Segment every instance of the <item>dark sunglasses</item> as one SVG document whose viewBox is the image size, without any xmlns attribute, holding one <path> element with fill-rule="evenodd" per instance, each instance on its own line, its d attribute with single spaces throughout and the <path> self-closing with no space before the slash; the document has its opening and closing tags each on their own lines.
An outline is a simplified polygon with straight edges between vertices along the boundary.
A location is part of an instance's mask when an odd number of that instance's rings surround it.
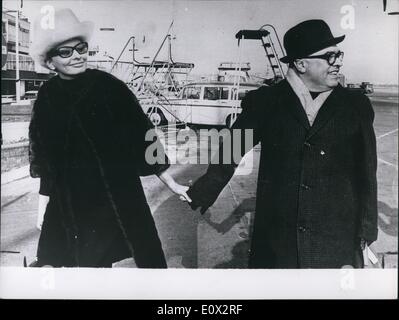
<svg viewBox="0 0 399 320">
<path fill-rule="evenodd" d="M 67 46 L 60 47 L 56 49 L 50 51 L 49 56 L 50 57 L 59 56 L 62 58 L 68 58 L 72 56 L 74 50 L 76 50 L 79 54 L 83 54 L 87 53 L 88 49 L 88 43 L 86 42 L 81 42 L 79 43 L 73 47 Z"/>
<path fill-rule="evenodd" d="M 327 61 L 327 62 L 330 66 L 334 65 L 337 59 L 341 59 L 342 60 L 344 56 L 344 52 L 340 51 L 336 51 L 338 52 L 326 52 L 326 53 L 322 55 L 308 56 L 303 58 L 308 59 L 314 59 L 318 58 L 319 59 L 323 59 Z"/>
</svg>

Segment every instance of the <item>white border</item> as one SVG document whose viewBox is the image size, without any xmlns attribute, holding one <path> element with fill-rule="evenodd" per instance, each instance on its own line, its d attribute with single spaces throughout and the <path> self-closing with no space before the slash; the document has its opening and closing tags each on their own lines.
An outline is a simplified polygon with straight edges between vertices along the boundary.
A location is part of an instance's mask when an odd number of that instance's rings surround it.
<svg viewBox="0 0 399 320">
<path fill-rule="evenodd" d="M 128 269 L 122 268 L 112 269 L 73 268 L 69 269 L 0 267 L 0 297 L 7 299 L 151 299 L 169 299 L 173 300 L 184 299 L 318 299 L 397 299 L 397 269 L 366 269 L 360 270 L 348 269 L 326 270 L 315 269 L 309 270 L 237 270 L 233 269 L 217 270 L 208 269 L 204 270 L 171 269 L 159 271 L 144 269 Z"/>
</svg>

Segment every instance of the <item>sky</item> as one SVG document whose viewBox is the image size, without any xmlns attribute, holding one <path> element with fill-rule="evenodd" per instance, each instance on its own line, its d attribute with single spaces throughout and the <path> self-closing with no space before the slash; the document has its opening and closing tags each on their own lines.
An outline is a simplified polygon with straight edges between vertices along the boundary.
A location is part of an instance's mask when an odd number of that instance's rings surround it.
<svg viewBox="0 0 399 320">
<path fill-rule="evenodd" d="M 175 38 L 172 42 L 172 53 L 174 61 L 195 63 L 193 74 L 206 74 L 215 73 L 220 62 L 239 62 L 239 52 L 235 34 L 242 29 L 257 29 L 266 24 L 272 24 L 276 29 L 281 41 L 285 32 L 299 22 L 309 19 L 323 19 L 328 23 L 335 36 L 346 35 L 345 40 L 339 44 L 340 49 L 345 52 L 343 71 L 348 82 L 369 81 L 376 84 L 398 84 L 398 15 L 387 15 L 391 11 L 399 11 L 399 0 L 387 0 L 387 12 L 383 12 L 383 0 L 224 0 L 220 1 L 202 0 L 123 0 L 49 1 L 24 0 L 22 12 L 32 22 L 40 13 L 41 7 L 51 5 L 57 8 L 68 7 L 72 9 L 81 21 L 89 20 L 94 22 L 96 27 L 90 44 L 96 45 L 113 57 L 117 57 L 130 36 L 135 36 L 137 40 L 137 61 L 150 62 L 165 36 L 172 21 L 171 35 Z M 261 73 L 266 71 L 267 60 L 259 41 L 247 40 L 241 43 L 240 62 L 251 62 L 252 72 Z M 3 1 L 3 8 L 15 9 L 21 0 Z M 158 57 L 166 59 L 166 46 Z M 113 31 L 99 31 L 103 27 L 116 29 Z"/>
</svg>

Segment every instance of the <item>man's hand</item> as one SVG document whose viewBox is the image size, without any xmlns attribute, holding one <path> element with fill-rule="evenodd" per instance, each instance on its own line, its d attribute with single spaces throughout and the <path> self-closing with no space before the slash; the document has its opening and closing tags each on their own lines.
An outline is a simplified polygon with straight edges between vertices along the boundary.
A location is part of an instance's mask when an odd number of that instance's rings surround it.
<svg viewBox="0 0 399 320">
<path fill-rule="evenodd" d="M 189 204 L 192 210 L 196 211 L 199 207 L 201 216 L 214 204 L 218 197 L 220 191 L 214 191 L 214 185 L 206 183 L 204 184 L 201 177 L 193 184 L 191 180 L 189 182 L 189 189 L 187 192 L 188 197 L 192 200 Z"/>
</svg>

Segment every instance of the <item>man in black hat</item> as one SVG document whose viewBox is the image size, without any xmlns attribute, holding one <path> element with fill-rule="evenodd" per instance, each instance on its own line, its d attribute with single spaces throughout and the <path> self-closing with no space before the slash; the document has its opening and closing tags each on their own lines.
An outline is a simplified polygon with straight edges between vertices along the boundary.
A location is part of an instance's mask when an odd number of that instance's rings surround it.
<svg viewBox="0 0 399 320">
<path fill-rule="evenodd" d="M 338 77 L 344 53 L 336 46 L 346 36 L 334 37 L 326 23 L 321 20 L 309 20 L 296 25 L 284 35 L 284 44 L 287 54 L 281 61 L 289 64 L 286 79 L 271 87 L 265 87 L 249 92 L 242 102 L 242 111 L 231 129 L 253 129 L 254 145 L 260 142 L 262 146 L 257 186 L 257 201 L 249 263 L 249 268 L 339 268 L 347 266 L 362 267 L 362 250 L 365 243 L 369 244 L 377 239 L 377 222 L 376 141 L 373 127 L 374 113 L 368 98 L 362 94 L 348 91 L 339 84 Z M 238 163 L 228 164 L 211 164 L 205 174 L 197 180 L 187 193 L 192 200 L 190 204 L 193 209 L 200 207 L 202 214 L 215 202 L 219 194 L 233 175 Z"/>
</svg>

